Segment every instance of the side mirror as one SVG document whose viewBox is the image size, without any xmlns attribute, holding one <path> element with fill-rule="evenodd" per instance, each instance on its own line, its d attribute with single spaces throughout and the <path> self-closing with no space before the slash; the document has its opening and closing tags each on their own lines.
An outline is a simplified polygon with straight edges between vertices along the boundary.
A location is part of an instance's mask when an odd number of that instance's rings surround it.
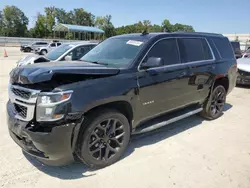
<svg viewBox="0 0 250 188">
<path fill-rule="evenodd" d="M 66 60 L 64 61 L 72 61 L 72 56 L 68 55 L 66 55 L 64 59 Z"/>
<path fill-rule="evenodd" d="M 141 66 L 142 69 L 147 69 L 157 67 L 163 66 L 164 65 L 163 60 L 161 57 L 152 57 L 148 58 L 146 62 L 142 63 Z"/>
</svg>

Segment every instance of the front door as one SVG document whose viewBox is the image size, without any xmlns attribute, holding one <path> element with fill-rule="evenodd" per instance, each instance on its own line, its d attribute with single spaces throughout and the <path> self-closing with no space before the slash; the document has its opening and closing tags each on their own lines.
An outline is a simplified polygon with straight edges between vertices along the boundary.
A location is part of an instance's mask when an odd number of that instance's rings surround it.
<svg viewBox="0 0 250 188">
<path fill-rule="evenodd" d="M 137 75 L 139 90 L 138 119 L 142 120 L 171 110 L 177 108 L 183 104 L 182 100 L 187 86 L 188 78 L 187 67 L 185 64 L 181 64 L 177 44 L 177 40 L 174 38 L 168 38 L 159 41 L 153 46 L 142 63 L 146 61 L 150 57 L 161 57 L 164 62 L 164 66 L 160 67 L 151 68 L 146 70 L 142 70 L 139 68 Z"/>
</svg>

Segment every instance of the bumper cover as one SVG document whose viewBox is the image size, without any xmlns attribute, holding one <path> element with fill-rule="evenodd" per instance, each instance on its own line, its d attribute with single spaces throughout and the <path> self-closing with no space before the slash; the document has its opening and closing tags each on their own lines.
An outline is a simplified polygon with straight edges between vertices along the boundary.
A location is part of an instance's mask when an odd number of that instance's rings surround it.
<svg viewBox="0 0 250 188">
<path fill-rule="evenodd" d="M 35 131 L 34 127 L 30 126 L 30 122 L 21 121 L 15 118 L 15 114 L 8 108 L 9 103 L 7 103 L 7 121 L 10 135 L 15 142 L 27 153 L 39 159 L 42 159 L 43 162 L 50 161 L 54 161 L 56 166 L 57 164 L 61 165 L 69 163 L 73 161 L 72 136 L 73 131 L 76 124 L 67 124 L 59 126 L 52 127 L 49 131 L 39 129 L 39 131 Z M 63 160 L 63 164 L 61 163 Z"/>
<path fill-rule="evenodd" d="M 250 77 L 248 76 L 244 76 L 238 75 L 237 80 L 237 84 L 248 85 L 250 85 Z"/>
</svg>

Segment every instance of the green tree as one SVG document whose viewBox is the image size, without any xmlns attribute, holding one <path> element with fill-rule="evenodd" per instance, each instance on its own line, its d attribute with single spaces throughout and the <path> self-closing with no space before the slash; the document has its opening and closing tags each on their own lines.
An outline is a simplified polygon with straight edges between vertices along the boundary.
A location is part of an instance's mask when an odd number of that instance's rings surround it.
<svg viewBox="0 0 250 188">
<path fill-rule="evenodd" d="M 165 32 L 172 32 L 173 31 L 173 27 L 169 20 L 165 19 L 162 23 L 162 27 Z"/>
<path fill-rule="evenodd" d="M 47 33 L 48 36 L 53 36 L 53 28 L 55 24 L 56 12 L 56 8 L 54 7 L 45 7 L 46 19 L 46 27 L 48 31 L 48 35 Z"/>
<path fill-rule="evenodd" d="M 94 25 L 94 19 L 95 19 L 94 15 L 86 11 L 82 8 L 77 8 L 79 9 L 74 9 L 73 11 L 69 13 L 69 16 L 73 15 L 72 16 L 73 24 L 77 25 L 92 26 Z"/>
<path fill-rule="evenodd" d="M 7 6 L 3 9 L 2 22 L 3 27 L 2 32 L 4 32 L 6 36 L 10 36 L 23 37 L 27 32 L 27 26 L 29 22 L 28 18 L 25 15 L 22 11 L 15 6 Z"/>
<path fill-rule="evenodd" d="M 0 35 L 4 35 L 4 30 L 3 32 L 4 25 L 3 18 L 3 14 L 1 10 L 0 13 Z"/>
<path fill-rule="evenodd" d="M 112 17 L 111 15 L 107 15 L 102 17 L 101 16 L 96 18 L 95 22 L 95 26 L 96 26 L 101 29 L 104 30 L 105 34 L 106 39 L 107 38 L 112 36 L 115 35 L 115 29 L 111 21 Z"/>
<path fill-rule="evenodd" d="M 73 24 L 73 13 L 72 11 L 68 12 L 67 13 L 64 9 L 56 8 L 56 15 L 57 23 L 68 24 Z"/>
<path fill-rule="evenodd" d="M 46 17 L 43 15 L 39 13 L 38 12 L 37 20 L 35 25 L 33 29 L 33 32 L 35 36 L 41 38 L 46 37 L 48 32 L 47 27 Z"/>
</svg>

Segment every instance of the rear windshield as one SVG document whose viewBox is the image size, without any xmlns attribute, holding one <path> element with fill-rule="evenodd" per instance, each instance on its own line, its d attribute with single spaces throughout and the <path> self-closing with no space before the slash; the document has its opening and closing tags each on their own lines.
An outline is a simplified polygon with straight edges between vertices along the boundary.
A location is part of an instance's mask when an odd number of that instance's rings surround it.
<svg viewBox="0 0 250 188">
<path fill-rule="evenodd" d="M 214 38 L 212 39 L 221 57 L 221 58 L 225 59 L 223 58 L 234 58 L 234 52 L 230 43 L 228 39 L 226 38 Z"/>
</svg>

